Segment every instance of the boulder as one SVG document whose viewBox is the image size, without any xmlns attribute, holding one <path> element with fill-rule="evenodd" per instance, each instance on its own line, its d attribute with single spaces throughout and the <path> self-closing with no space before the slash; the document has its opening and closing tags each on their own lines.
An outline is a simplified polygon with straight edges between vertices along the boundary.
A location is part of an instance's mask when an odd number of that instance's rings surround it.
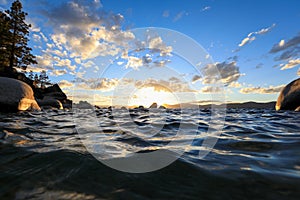
<svg viewBox="0 0 300 200">
<path fill-rule="evenodd" d="M 67 98 L 66 94 L 62 91 L 58 84 L 55 84 L 51 86 L 46 88 L 35 88 L 35 98 L 38 99 L 39 99 L 38 102 L 43 108 L 56 108 L 60 109 L 62 108 L 71 109 L 72 107 L 72 101 L 68 99 Z"/>
<path fill-rule="evenodd" d="M 276 110 L 299 110 L 300 102 L 300 78 L 293 81 L 284 87 L 281 91 L 276 103 Z"/>
<path fill-rule="evenodd" d="M 44 109 L 52 109 L 54 108 L 59 109 L 63 109 L 63 105 L 62 104 L 59 100 L 53 99 L 46 99 L 40 100 L 38 99 L 37 101 L 39 106 Z"/>
<path fill-rule="evenodd" d="M 0 77 L 0 111 L 9 112 L 21 111 L 28 110 L 40 110 L 40 108 L 35 100 L 33 91 L 31 87 L 27 84 L 21 81 L 15 79 L 3 77 Z"/>
<path fill-rule="evenodd" d="M 158 109 L 166 109 L 166 107 L 162 105 L 158 107 L 160 108 Z"/>
<path fill-rule="evenodd" d="M 65 94 L 66 93 L 60 92 L 52 92 L 50 93 L 46 93 L 44 94 L 44 98 L 42 99 L 56 99 L 62 101 L 68 98 L 67 97 Z"/>
<path fill-rule="evenodd" d="M 70 109 L 72 109 L 72 100 L 66 99 L 62 101 L 61 102 L 63 106 L 63 108 Z"/>
<path fill-rule="evenodd" d="M 152 103 L 152 105 L 148 108 L 157 108 L 158 107 L 157 103 Z"/>
</svg>

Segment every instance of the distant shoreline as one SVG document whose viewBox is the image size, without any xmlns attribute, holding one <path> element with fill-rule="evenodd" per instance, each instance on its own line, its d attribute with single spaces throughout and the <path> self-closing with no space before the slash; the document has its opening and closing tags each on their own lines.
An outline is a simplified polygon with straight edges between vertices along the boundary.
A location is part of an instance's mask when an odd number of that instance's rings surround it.
<svg viewBox="0 0 300 200">
<path fill-rule="evenodd" d="M 266 102 L 258 102 L 248 101 L 250 102 L 237 103 L 217 104 L 204 104 L 206 105 L 188 103 L 178 104 L 173 105 L 163 104 L 162 106 L 168 109 L 181 109 L 179 108 L 187 109 L 191 108 L 208 109 L 212 107 L 218 108 L 226 108 L 235 109 L 233 108 L 241 109 L 245 108 L 254 109 L 273 109 L 275 110 L 276 101 Z M 126 106 L 116 105 L 118 106 L 113 106 L 117 108 L 121 108 L 132 109 L 140 107 L 138 106 Z M 108 108 L 112 106 L 106 105 L 101 105 L 103 106 L 95 105 L 95 107 L 100 108 Z M 92 106 L 91 103 L 90 106 Z"/>
</svg>

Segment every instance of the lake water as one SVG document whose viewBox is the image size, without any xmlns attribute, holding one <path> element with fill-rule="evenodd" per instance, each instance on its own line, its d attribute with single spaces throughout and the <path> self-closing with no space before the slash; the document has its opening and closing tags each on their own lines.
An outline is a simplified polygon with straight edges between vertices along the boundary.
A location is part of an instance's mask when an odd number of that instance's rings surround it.
<svg viewBox="0 0 300 200">
<path fill-rule="evenodd" d="M 113 115 L 108 109 L 99 110 L 91 114 L 84 110 L 82 115 L 77 114 L 73 116 L 71 111 L 52 110 L 37 112 L 24 112 L 12 114 L 0 114 L 0 199 L 300 199 L 300 112 L 280 112 L 265 109 L 228 109 L 222 134 L 217 136 L 217 142 L 205 157 L 199 157 L 205 137 L 201 134 L 208 130 L 210 119 L 210 110 L 202 110 L 195 114 L 193 110 L 187 110 L 182 112 L 178 110 L 158 111 L 153 113 L 132 111 L 129 119 L 124 116 L 128 112 L 123 110 L 116 110 Z M 101 142 L 100 147 L 104 147 L 104 151 L 98 152 L 97 157 L 102 159 L 123 158 L 129 157 L 134 153 L 140 154 L 157 151 L 161 149 L 176 151 L 184 150 L 183 155 L 173 163 L 159 170 L 146 173 L 128 173 L 115 170 L 98 161 L 88 150 L 88 138 L 96 136 Z M 176 133 L 180 128 L 180 124 L 188 124 L 180 137 L 176 137 Z M 188 130 L 189 124 L 197 128 L 194 136 L 192 130 Z M 85 125 L 89 122 L 93 125 L 96 118 L 99 122 L 90 127 Z M 158 133 L 150 132 L 155 128 L 159 129 Z M 97 126 L 101 131 L 96 132 Z"/>
</svg>

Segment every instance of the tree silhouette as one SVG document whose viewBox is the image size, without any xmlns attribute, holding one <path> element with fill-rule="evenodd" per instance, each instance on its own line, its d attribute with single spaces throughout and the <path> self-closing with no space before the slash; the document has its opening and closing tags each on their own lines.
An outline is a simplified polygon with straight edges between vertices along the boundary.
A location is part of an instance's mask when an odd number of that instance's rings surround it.
<svg viewBox="0 0 300 200">
<path fill-rule="evenodd" d="M 28 77 L 29 78 L 32 80 L 34 79 L 34 75 L 32 70 L 30 70 Z"/>
<path fill-rule="evenodd" d="M 35 56 L 31 54 L 31 48 L 27 44 L 29 40 L 28 38 L 30 25 L 26 24 L 25 18 L 28 14 L 22 11 L 22 6 L 21 1 L 17 0 L 12 3 L 10 10 L 6 10 L 5 13 L 1 12 L 1 18 L 0 22 L 1 27 L 0 31 L 3 32 L 1 37 L 1 41 L 0 46 L 2 54 L 0 60 L 0 65 L 8 68 L 8 70 L 12 70 L 14 66 L 15 67 L 20 68 L 26 70 L 27 66 L 31 64 L 37 64 Z"/>
<path fill-rule="evenodd" d="M 39 81 L 40 85 L 41 88 L 45 88 L 46 84 L 49 84 L 49 77 L 47 75 L 45 70 L 44 70 L 40 73 L 39 77 Z"/>
<path fill-rule="evenodd" d="M 1 12 L 0 13 L 0 67 L 8 66 L 9 64 L 9 55 L 7 51 L 7 48 L 9 44 L 9 38 L 11 37 L 11 33 L 9 30 L 9 25 L 10 19 L 5 13 Z"/>
</svg>

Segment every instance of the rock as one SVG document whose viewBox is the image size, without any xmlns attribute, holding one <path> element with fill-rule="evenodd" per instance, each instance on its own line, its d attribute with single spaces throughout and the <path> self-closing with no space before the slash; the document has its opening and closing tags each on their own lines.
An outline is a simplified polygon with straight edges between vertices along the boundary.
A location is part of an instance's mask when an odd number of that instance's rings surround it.
<svg viewBox="0 0 300 200">
<path fill-rule="evenodd" d="M 295 111 L 299 112 L 300 110 L 300 106 L 296 108 Z"/>
<path fill-rule="evenodd" d="M 79 101 L 79 103 L 78 104 L 74 103 L 73 106 L 74 108 L 83 109 L 94 109 L 94 108 L 91 104 L 86 101 Z"/>
<path fill-rule="evenodd" d="M 63 93 L 63 92 L 59 86 L 58 84 L 55 84 L 51 86 L 44 89 L 44 92 L 47 93 Z"/>
<path fill-rule="evenodd" d="M 53 99 L 46 99 L 48 98 L 41 100 L 37 100 L 39 106 L 44 109 L 51 109 L 55 108 L 59 109 L 63 109 L 63 105 L 62 104 L 59 100 Z"/>
<path fill-rule="evenodd" d="M 148 108 L 157 108 L 158 107 L 157 103 L 152 103 L 152 105 Z"/>
<path fill-rule="evenodd" d="M 35 100 L 33 91 L 31 87 L 27 84 L 21 81 L 15 79 L 3 77 L 0 77 L 0 111 L 9 112 L 21 111 L 30 110 L 40 110 L 40 108 Z"/>
<path fill-rule="evenodd" d="M 68 99 L 67 98 L 66 94 L 62 91 L 58 84 L 55 84 L 51 86 L 43 89 L 39 88 L 36 88 L 35 91 L 35 97 L 38 99 L 43 99 L 38 102 L 45 101 L 45 105 L 43 105 L 44 108 L 49 106 L 54 108 L 58 108 L 60 109 L 59 105 L 63 104 L 62 105 L 63 108 L 71 109 L 72 107 L 72 101 Z M 50 105 L 47 105 L 48 104 Z"/>
<path fill-rule="evenodd" d="M 162 105 L 158 107 L 160 108 L 158 109 L 166 109 L 166 107 Z"/>
<path fill-rule="evenodd" d="M 63 106 L 63 108 L 68 109 L 72 109 L 72 100 L 66 99 L 62 101 L 61 102 Z"/>
<path fill-rule="evenodd" d="M 68 98 L 67 97 L 63 92 L 52 92 L 50 93 L 46 93 L 44 94 L 44 98 L 42 99 L 56 99 L 62 101 Z"/>
<path fill-rule="evenodd" d="M 297 110 L 300 105 L 300 78 L 293 81 L 284 87 L 281 91 L 276 103 L 276 110 Z"/>
<path fill-rule="evenodd" d="M 94 108 L 98 110 L 102 108 L 101 107 L 96 105 L 94 105 Z"/>
<path fill-rule="evenodd" d="M 124 106 L 123 106 L 119 109 L 123 110 L 127 110 L 128 109 Z"/>
<path fill-rule="evenodd" d="M 145 106 L 140 105 L 140 106 L 134 108 L 133 110 L 140 111 L 147 112 L 150 110 L 143 107 Z"/>
</svg>

